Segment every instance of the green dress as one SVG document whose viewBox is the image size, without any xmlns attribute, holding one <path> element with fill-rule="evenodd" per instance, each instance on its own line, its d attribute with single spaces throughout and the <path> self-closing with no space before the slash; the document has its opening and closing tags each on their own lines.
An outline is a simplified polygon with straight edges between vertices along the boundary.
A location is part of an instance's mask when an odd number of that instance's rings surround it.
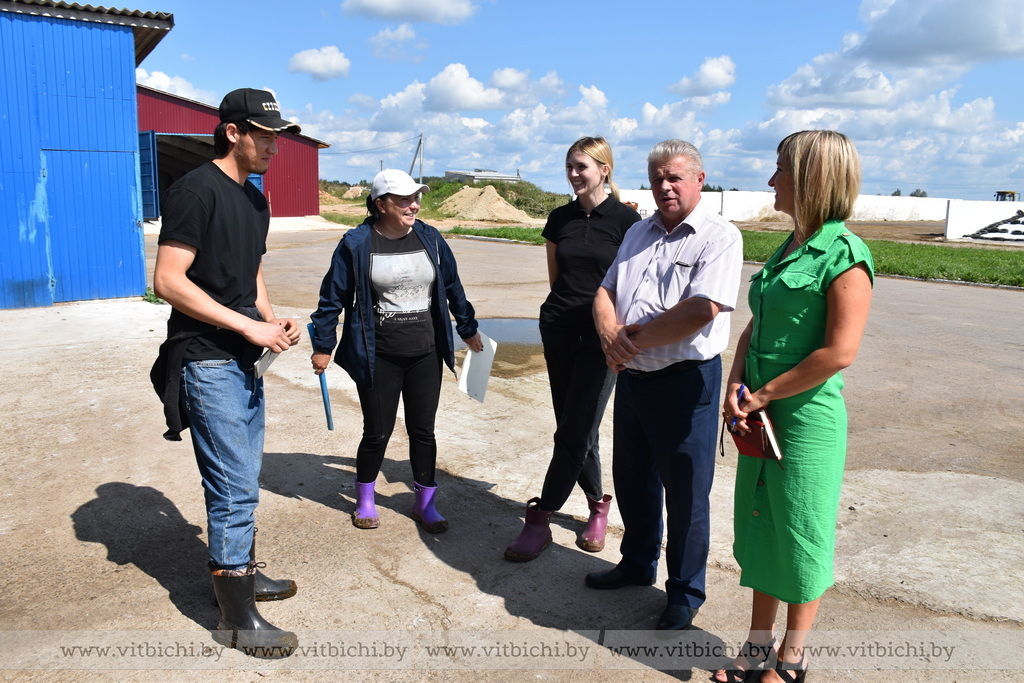
<svg viewBox="0 0 1024 683">
<path fill-rule="evenodd" d="M 740 584 L 794 605 L 818 599 L 833 582 L 833 559 L 836 521 L 846 452 L 847 416 L 841 392 L 844 382 L 838 372 L 822 384 L 792 397 L 772 401 L 767 409 L 779 439 L 783 468 L 777 462 L 740 455 L 737 470 L 734 510 L 734 556 L 742 568 Z M 753 327 L 745 363 L 745 383 L 752 392 L 800 362 L 813 351 L 823 346 L 827 311 L 826 290 L 835 277 L 857 264 L 864 264 L 873 279 L 873 262 L 868 248 L 840 222 L 829 222 L 785 258 L 780 258 L 794 237 L 788 238 L 751 279 L 748 298 L 753 317 Z"/>
</svg>

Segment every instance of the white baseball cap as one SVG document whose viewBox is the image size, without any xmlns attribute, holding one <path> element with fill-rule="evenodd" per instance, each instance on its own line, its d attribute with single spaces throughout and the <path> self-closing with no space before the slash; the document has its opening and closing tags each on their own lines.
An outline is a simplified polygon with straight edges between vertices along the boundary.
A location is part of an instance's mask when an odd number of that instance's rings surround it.
<svg viewBox="0 0 1024 683">
<path fill-rule="evenodd" d="M 407 173 L 398 169 L 385 169 L 378 173 L 373 180 L 371 191 L 371 199 L 376 199 L 386 194 L 393 194 L 399 196 L 406 196 L 429 191 L 428 185 L 418 183 Z"/>
</svg>

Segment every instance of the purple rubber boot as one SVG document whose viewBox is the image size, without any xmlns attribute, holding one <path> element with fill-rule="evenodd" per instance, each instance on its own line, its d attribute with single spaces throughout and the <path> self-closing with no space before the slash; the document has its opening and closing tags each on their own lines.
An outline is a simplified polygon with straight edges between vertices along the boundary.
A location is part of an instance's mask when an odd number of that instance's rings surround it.
<svg viewBox="0 0 1024 683">
<path fill-rule="evenodd" d="M 541 501 L 539 497 L 528 500 L 524 528 L 514 542 L 506 548 L 504 555 L 507 560 L 518 562 L 524 562 L 534 560 L 552 541 L 552 535 L 549 524 L 550 519 L 554 512 L 542 510 L 539 506 Z"/>
<path fill-rule="evenodd" d="M 429 487 L 414 482 L 415 501 L 411 516 L 425 530 L 430 533 L 440 533 L 448 530 L 448 522 L 436 510 L 434 506 L 434 498 L 437 491 L 437 486 Z"/>
<path fill-rule="evenodd" d="M 577 539 L 576 543 L 578 547 L 588 552 L 599 552 L 605 547 L 605 535 L 607 523 L 607 517 L 610 507 L 611 495 L 606 494 L 600 501 L 596 501 L 587 496 L 590 513 L 588 523 L 585 529 Z"/>
<path fill-rule="evenodd" d="M 379 524 L 378 516 L 375 505 L 375 482 L 363 483 L 355 481 L 357 497 L 356 509 L 352 514 L 352 521 L 354 526 L 361 529 L 373 529 L 378 528 Z"/>
</svg>

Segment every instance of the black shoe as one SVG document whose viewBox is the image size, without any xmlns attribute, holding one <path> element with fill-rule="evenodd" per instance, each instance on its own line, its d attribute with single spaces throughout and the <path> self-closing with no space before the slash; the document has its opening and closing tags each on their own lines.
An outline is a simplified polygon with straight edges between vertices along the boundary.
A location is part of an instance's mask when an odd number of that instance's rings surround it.
<svg viewBox="0 0 1024 683">
<path fill-rule="evenodd" d="M 657 630 L 684 630 L 690 628 L 693 620 L 698 613 L 698 609 L 685 605 L 669 604 L 665 609 L 659 619 L 657 626 Z"/>
<path fill-rule="evenodd" d="M 627 586 L 649 586 L 654 584 L 655 580 L 653 577 L 648 578 L 640 577 L 632 577 L 621 571 L 617 566 L 610 570 L 602 572 L 587 574 L 585 578 L 585 584 L 589 587 L 595 589 L 618 589 Z"/>
</svg>

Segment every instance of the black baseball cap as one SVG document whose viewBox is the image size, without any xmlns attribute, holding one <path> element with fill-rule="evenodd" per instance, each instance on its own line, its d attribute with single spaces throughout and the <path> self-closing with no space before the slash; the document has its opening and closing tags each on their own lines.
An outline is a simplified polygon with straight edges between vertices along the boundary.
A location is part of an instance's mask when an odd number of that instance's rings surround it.
<svg viewBox="0 0 1024 683">
<path fill-rule="evenodd" d="M 280 108 L 273 94 L 269 91 L 246 88 L 234 90 L 226 95 L 221 102 L 219 109 L 220 121 L 226 123 L 236 123 L 242 121 L 246 121 L 259 128 L 276 132 L 300 133 L 301 129 L 298 125 L 282 118 L 280 114 Z"/>
</svg>

